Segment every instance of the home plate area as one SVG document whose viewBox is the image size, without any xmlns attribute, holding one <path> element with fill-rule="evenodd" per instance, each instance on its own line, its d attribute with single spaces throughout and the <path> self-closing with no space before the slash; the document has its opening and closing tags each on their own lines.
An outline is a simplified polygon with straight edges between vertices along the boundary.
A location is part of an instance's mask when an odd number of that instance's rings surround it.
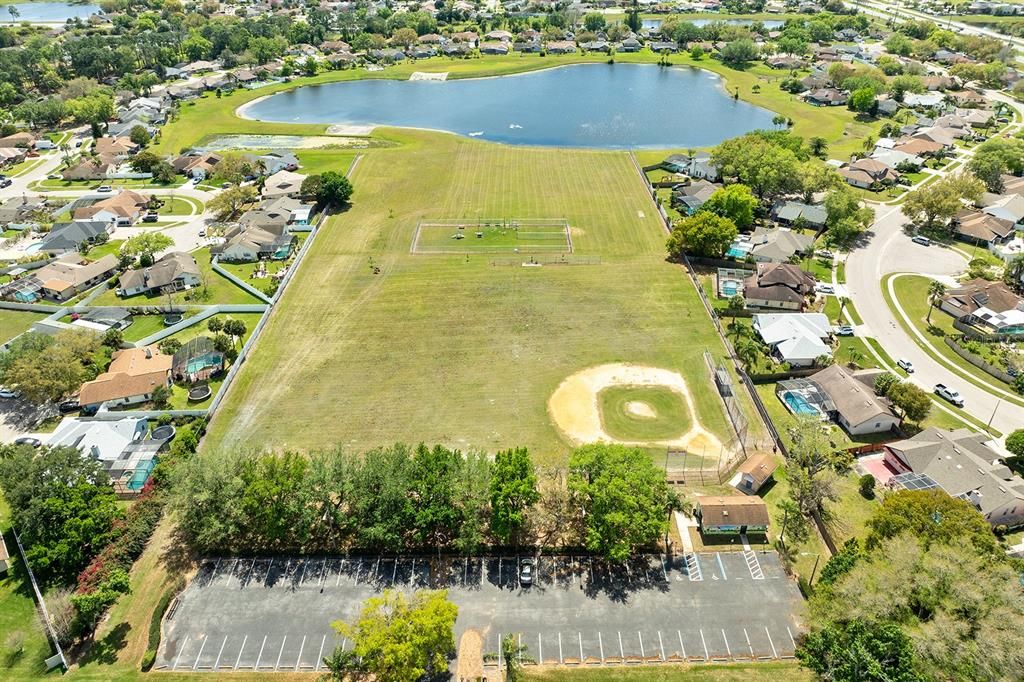
<svg viewBox="0 0 1024 682">
<path fill-rule="evenodd" d="M 167 610 L 155 669 L 181 671 L 320 671 L 323 657 L 339 646 L 350 649 L 352 643 L 336 635 L 331 622 L 356 618 L 365 599 L 389 587 L 405 590 L 445 588 L 459 609 L 455 641 L 469 628 L 483 633 L 486 665 L 498 666 L 501 637 L 514 633 L 524 648 L 524 663 L 563 664 L 613 664 L 783 659 L 793 656 L 801 601 L 795 583 L 787 577 L 776 554 L 769 552 L 724 552 L 674 555 L 645 555 L 620 564 L 587 557 L 528 557 L 536 563 L 533 585 L 520 584 L 519 573 L 523 557 L 396 558 L 383 556 L 278 558 L 219 558 L 204 560 L 194 580 Z"/>
</svg>

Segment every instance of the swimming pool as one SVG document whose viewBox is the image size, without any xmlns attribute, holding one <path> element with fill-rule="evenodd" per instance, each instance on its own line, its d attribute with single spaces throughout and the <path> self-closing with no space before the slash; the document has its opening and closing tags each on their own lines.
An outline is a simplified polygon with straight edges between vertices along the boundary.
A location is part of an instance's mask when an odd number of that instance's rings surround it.
<svg viewBox="0 0 1024 682">
<path fill-rule="evenodd" d="M 35 253 L 39 251 L 42 247 L 42 242 L 37 242 L 26 247 L 24 250 L 25 253 Z"/>
<path fill-rule="evenodd" d="M 731 297 L 738 293 L 739 289 L 738 283 L 730 281 L 722 283 L 722 292 L 724 296 Z"/>
<path fill-rule="evenodd" d="M 799 415 L 805 415 L 818 416 L 820 413 L 818 409 L 812 405 L 802 396 L 796 393 L 790 391 L 783 394 L 783 400 L 793 413 Z"/>
<path fill-rule="evenodd" d="M 726 256 L 740 260 L 745 260 L 752 249 L 753 245 L 749 243 L 739 242 L 733 242 L 730 246 L 726 253 Z"/>
</svg>

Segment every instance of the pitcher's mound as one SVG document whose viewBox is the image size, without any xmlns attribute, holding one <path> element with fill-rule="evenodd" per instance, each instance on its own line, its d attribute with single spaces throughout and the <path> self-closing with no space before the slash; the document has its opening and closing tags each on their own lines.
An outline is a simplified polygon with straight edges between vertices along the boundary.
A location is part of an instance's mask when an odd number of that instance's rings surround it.
<svg viewBox="0 0 1024 682">
<path fill-rule="evenodd" d="M 721 442 L 700 425 L 693 400 L 684 378 L 676 372 L 654 367 L 620 363 L 592 367 L 573 374 L 562 382 L 549 399 L 548 408 L 553 422 L 566 437 L 576 444 L 599 442 L 678 447 L 710 454 L 721 452 Z M 671 393 L 683 397 L 685 412 L 676 419 L 680 426 L 670 437 L 655 436 L 649 439 L 616 437 L 609 433 L 605 421 L 615 415 L 604 415 L 600 395 L 607 389 L 631 389 L 641 392 L 645 389 L 661 389 L 660 393 Z M 623 414 L 637 422 L 655 421 L 663 417 L 647 400 L 627 400 L 623 404 Z M 658 435 L 663 429 L 642 427 L 631 431 L 627 423 L 626 430 L 637 433 L 646 432 Z M 615 432 L 623 433 L 622 424 L 617 423 Z"/>
</svg>

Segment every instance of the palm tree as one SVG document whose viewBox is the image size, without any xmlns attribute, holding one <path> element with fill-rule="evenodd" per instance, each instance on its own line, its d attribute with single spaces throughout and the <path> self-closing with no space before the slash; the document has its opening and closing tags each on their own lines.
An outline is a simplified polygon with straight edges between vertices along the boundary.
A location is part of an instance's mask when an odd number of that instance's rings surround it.
<svg viewBox="0 0 1024 682">
<path fill-rule="evenodd" d="M 840 305 L 840 309 L 837 318 L 837 322 L 842 322 L 843 312 L 850 299 L 844 295 L 839 298 Z"/>
<path fill-rule="evenodd" d="M 734 346 L 741 338 L 748 339 L 752 338 L 752 328 L 735 320 L 734 320 L 727 325 L 727 336 L 731 336 Z"/>
<path fill-rule="evenodd" d="M 751 339 L 747 338 L 742 338 L 734 346 L 736 356 L 748 371 L 751 367 L 756 364 L 761 354 L 758 344 Z"/>
<path fill-rule="evenodd" d="M 864 359 L 864 353 L 855 347 L 850 347 L 847 352 L 848 362 L 851 367 L 858 366 Z"/>
<path fill-rule="evenodd" d="M 928 291 L 929 303 L 930 303 L 926 321 L 930 326 L 930 316 L 937 300 L 943 296 L 946 292 L 946 286 L 941 282 L 933 280 L 929 285 Z"/>
</svg>

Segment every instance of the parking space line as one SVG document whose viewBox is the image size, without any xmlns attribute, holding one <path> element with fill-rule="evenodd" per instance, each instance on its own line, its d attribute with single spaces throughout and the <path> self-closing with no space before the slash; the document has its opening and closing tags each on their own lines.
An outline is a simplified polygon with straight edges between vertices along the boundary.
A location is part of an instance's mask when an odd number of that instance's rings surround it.
<svg viewBox="0 0 1024 682">
<path fill-rule="evenodd" d="M 646 657 L 645 654 L 642 637 L 642 635 L 638 630 L 638 636 L 641 654 L 642 659 Z"/>
<path fill-rule="evenodd" d="M 323 659 L 323 651 L 325 646 L 326 640 L 326 634 L 322 637 L 322 641 L 314 669 L 314 671 L 319 671 L 322 659 Z"/>
<path fill-rule="evenodd" d="M 756 580 L 763 580 L 765 576 L 758 560 L 755 552 L 751 551 L 744 551 L 743 554 L 752 578 Z"/>
<path fill-rule="evenodd" d="M 661 633 L 659 629 L 658 634 L 659 643 L 659 647 L 661 654 L 661 660 L 664 661 L 666 660 L 664 649 L 663 641 Z"/>
<path fill-rule="evenodd" d="M 326 558 L 324 558 L 321 569 L 321 573 L 320 577 L 318 581 L 318 585 L 322 587 L 326 576 L 327 565 L 329 560 Z"/>
<path fill-rule="evenodd" d="M 677 635 L 681 650 L 681 654 L 684 659 L 687 659 L 685 647 L 681 636 L 681 632 L 677 629 Z"/>
<path fill-rule="evenodd" d="M 778 659 L 779 657 L 767 626 L 765 626 L 765 630 L 773 653 L 773 658 Z"/>
<path fill-rule="evenodd" d="M 380 558 L 379 555 L 375 563 L 373 578 L 375 581 L 377 578 L 378 572 L 379 570 Z"/>
<path fill-rule="evenodd" d="M 667 582 L 668 580 L 667 571 L 666 567 L 665 562 L 666 561 L 664 556 L 662 556 L 661 561 L 661 565 L 663 572 L 663 577 Z"/>
<path fill-rule="evenodd" d="M 497 637 L 498 661 L 498 667 L 500 671 L 502 668 L 502 648 L 503 650 L 502 641 L 502 633 L 499 632 Z"/>
<path fill-rule="evenodd" d="M 304 582 L 305 574 L 309 564 L 309 560 L 303 560 L 302 570 L 299 582 L 300 586 Z"/>
<path fill-rule="evenodd" d="M 687 567 L 687 573 L 690 581 L 702 581 L 703 578 L 699 560 L 695 553 L 689 553 L 685 555 L 685 559 Z"/>
<path fill-rule="evenodd" d="M 624 652 L 622 640 L 621 636 L 621 632 L 617 632 L 620 651 L 620 661 L 624 661 L 625 657 L 624 656 Z"/>
<path fill-rule="evenodd" d="M 408 584 L 412 585 L 415 578 L 416 558 L 413 558 L 412 568 L 409 579 Z"/>
<path fill-rule="evenodd" d="M 748 646 L 750 653 L 752 659 L 755 659 L 753 648 L 748 634 L 744 627 L 743 630 Z"/>
<path fill-rule="evenodd" d="M 465 587 L 467 582 L 468 574 L 468 557 L 464 557 L 464 571 L 463 575 L 462 586 Z M 394 574 L 391 581 L 394 582 Z M 396 568 L 397 566 L 397 559 L 396 561 Z"/>
<path fill-rule="evenodd" d="M 570 557 L 571 565 L 571 576 L 573 584 L 577 583 L 576 582 L 576 568 L 575 557 Z"/>
<path fill-rule="evenodd" d="M 181 647 L 179 651 L 171 668 L 172 671 L 176 669 L 179 661 L 184 650 L 189 640 L 189 636 L 186 635 Z"/>
<path fill-rule="evenodd" d="M 192 670 L 197 670 L 201 656 L 205 647 L 208 637 L 206 634 L 202 642 L 198 653 L 192 667 Z"/>
<path fill-rule="evenodd" d="M 276 671 L 280 668 L 280 663 L 287 640 L 287 634 L 283 638 L 281 647 L 279 651 L 279 654 L 276 660 L 274 670 Z"/>
<path fill-rule="evenodd" d="M 255 564 L 257 560 L 254 558 L 250 567 L 250 568 L 246 574 L 245 578 L 241 582 L 241 587 L 247 582 L 253 571 Z"/>
<path fill-rule="evenodd" d="M 728 579 L 726 573 L 725 569 L 724 564 L 721 557 L 721 553 L 716 553 L 716 557 L 722 576 L 723 581 Z"/>
<path fill-rule="evenodd" d="M 394 561 L 393 568 L 393 570 L 391 580 L 391 584 L 393 585 L 395 581 L 397 570 L 398 558 L 396 557 Z"/>
<path fill-rule="evenodd" d="M 233 667 L 233 670 L 237 670 L 239 666 L 240 662 L 247 640 L 247 635 L 245 635 L 237 656 L 236 661 Z"/>
<path fill-rule="evenodd" d="M 581 632 L 578 631 L 579 651 L 579 659 L 582 664 L 584 660 L 582 641 L 582 637 Z"/>
<path fill-rule="evenodd" d="M 709 660 L 709 655 L 707 647 L 706 642 L 702 629 L 699 629 L 699 631 L 705 656 L 705 661 Z"/>
<path fill-rule="evenodd" d="M 592 558 L 588 558 L 589 571 L 590 581 L 592 583 L 594 582 L 593 563 Z"/>
<path fill-rule="evenodd" d="M 795 652 L 796 647 L 795 640 L 791 631 L 789 627 L 787 625 L 787 631 L 791 640 L 792 645 Z"/>
<path fill-rule="evenodd" d="M 269 578 L 270 573 L 275 560 L 273 557 L 268 565 L 267 571 L 262 582 L 265 586 L 267 584 L 266 583 Z"/>
<path fill-rule="evenodd" d="M 560 631 L 558 634 L 559 664 L 563 663 L 563 656 L 561 636 Z M 500 647 L 499 649 L 499 657 L 500 655 Z M 499 667 L 500 669 L 500 662 Z"/>
<path fill-rule="evenodd" d="M 265 635 L 262 642 L 259 653 L 256 660 L 253 670 L 256 671 L 259 669 L 259 666 L 265 646 L 267 638 L 267 635 Z"/>
<path fill-rule="evenodd" d="M 231 577 L 233 576 L 239 562 L 237 557 L 232 564 L 231 569 L 227 573 L 225 577 L 226 578 L 224 584 L 226 586 L 230 584 Z"/>
<path fill-rule="evenodd" d="M 724 628 L 722 628 L 721 631 L 726 648 L 729 658 L 733 658 L 730 645 L 729 645 L 727 637 Z"/>
<path fill-rule="evenodd" d="M 306 636 L 304 635 L 301 642 L 297 660 L 294 669 L 294 670 L 298 672 L 301 661 L 301 657 L 303 652 L 306 639 Z"/>
<path fill-rule="evenodd" d="M 606 662 L 605 661 L 605 657 L 603 647 L 603 643 L 602 636 L 600 632 L 598 632 L 599 646 L 599 650 L 601 658 L 602 663 Z"/>
<path fill-rule="evenodd" d="M 224 639 L 221 646 L 214 664 L 213 669 L 216 672 L 219 668 L 219 663 L 228 639 L 228 635 L 225 635 Z"/>
<path fill-rule="evenodd" d="M 542 641 L 542 637 L 540 633 L 538 633 L 538 649 L 539 653 L 538 656 L 538 663 L 543 665 L 543 654 Z"/>
</svg>

